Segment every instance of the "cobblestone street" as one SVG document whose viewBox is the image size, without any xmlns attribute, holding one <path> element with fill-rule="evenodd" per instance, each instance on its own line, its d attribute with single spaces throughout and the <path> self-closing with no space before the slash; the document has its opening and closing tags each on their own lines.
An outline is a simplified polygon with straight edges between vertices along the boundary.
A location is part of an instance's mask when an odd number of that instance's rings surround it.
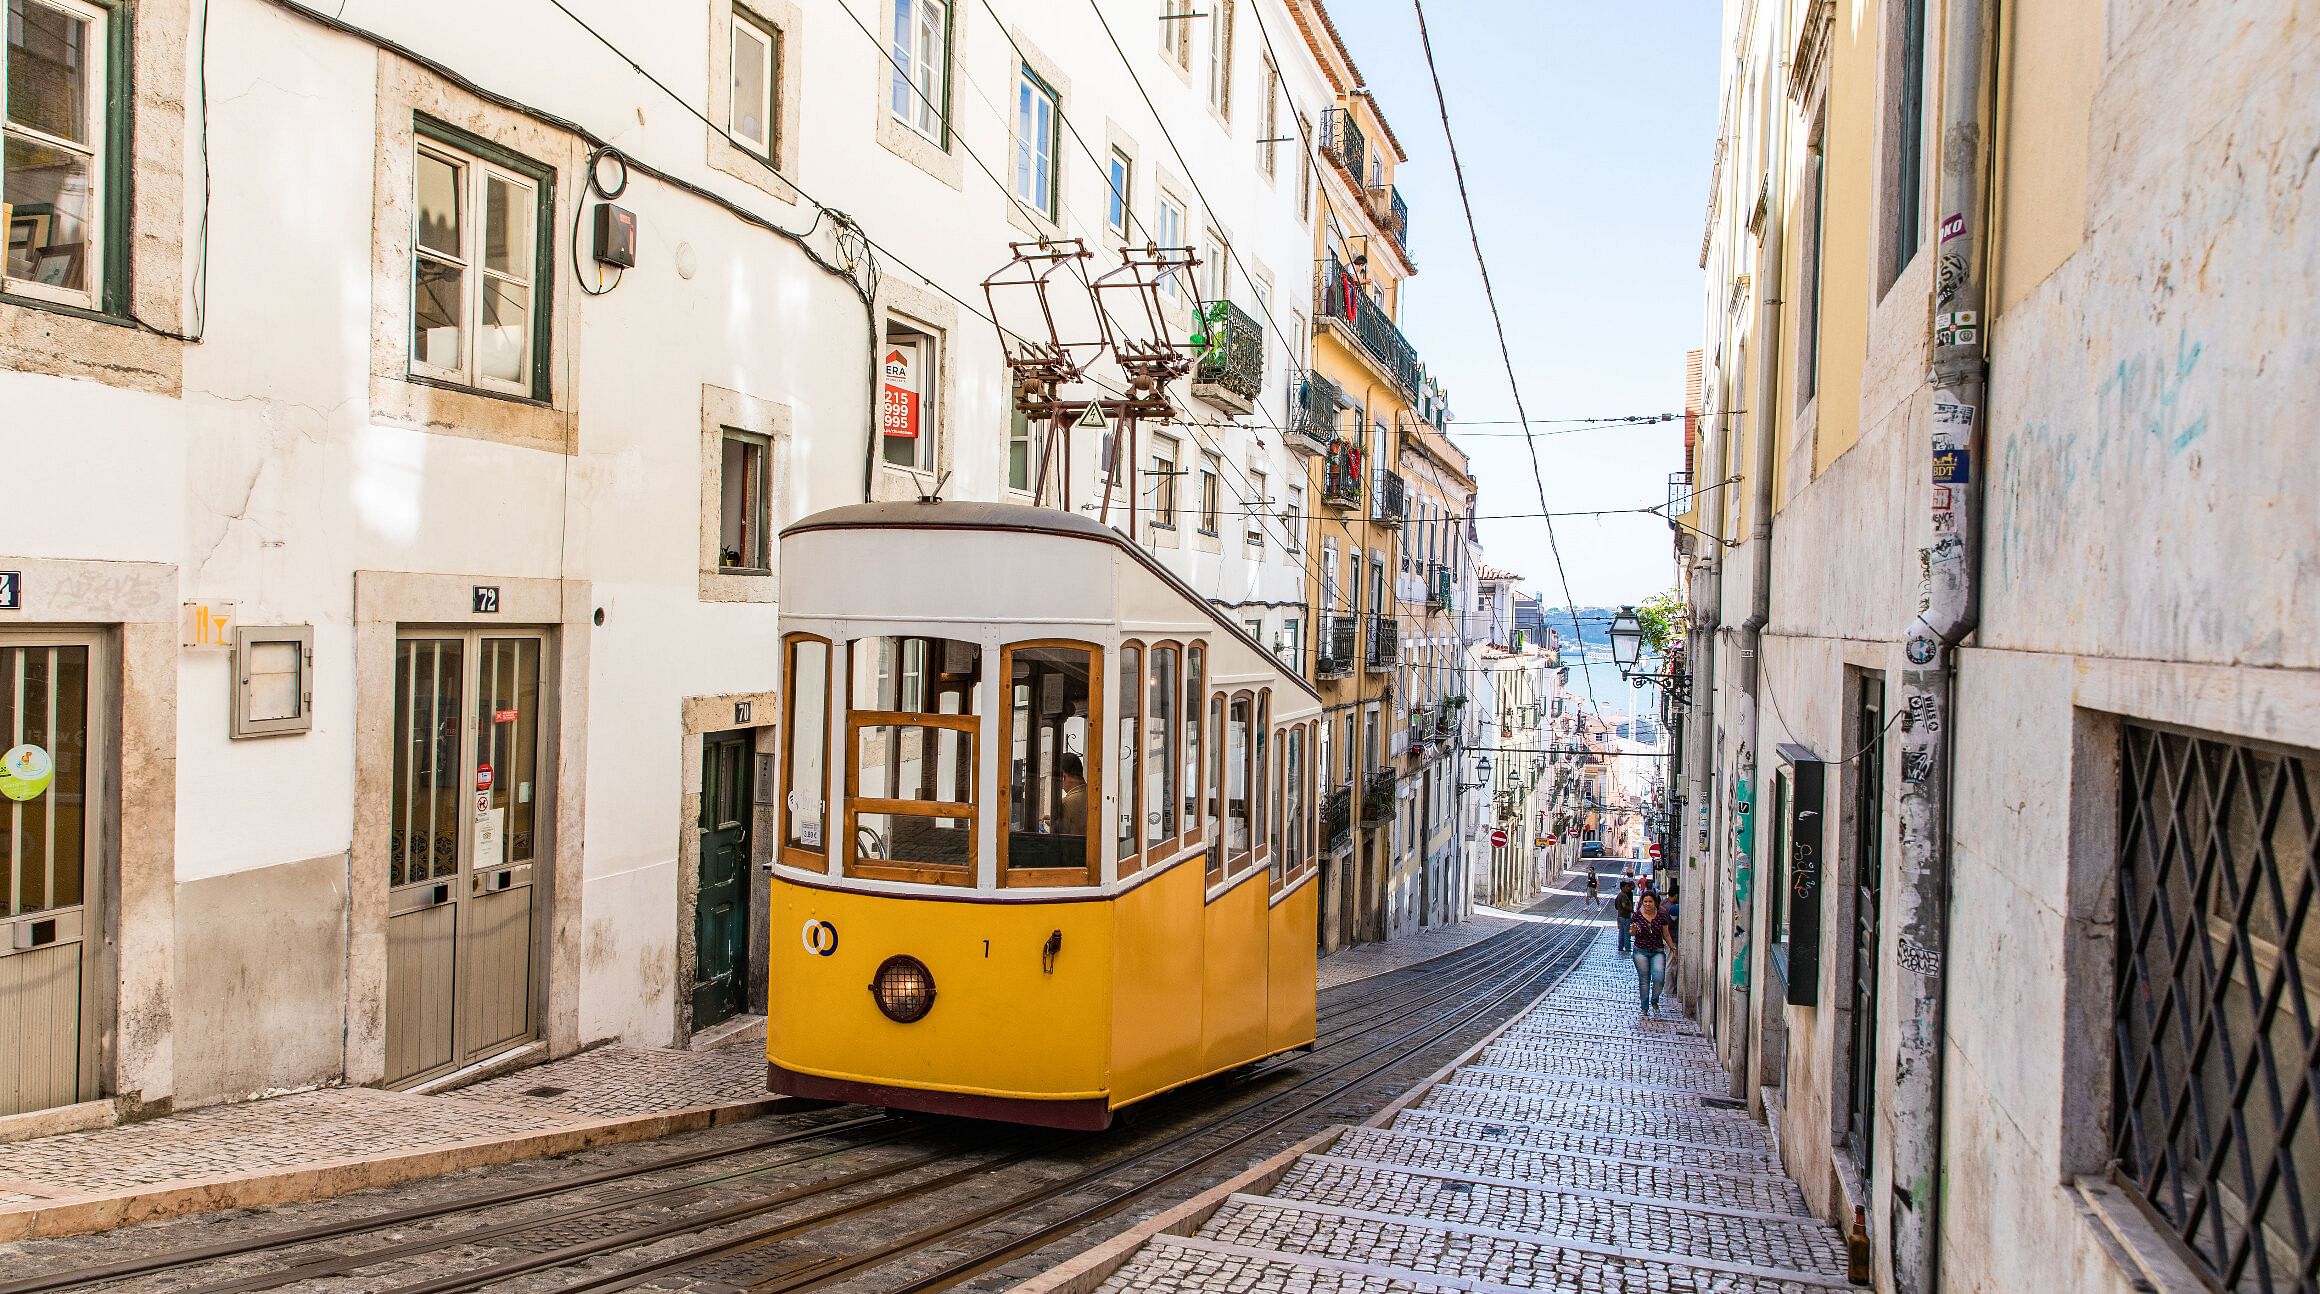
<svg viewBox="0 0 2320 1294">
<path fill-rule="evenodd" d="M 411 1180 L 474 1165 L 563 1152 L 580 1147 L 544 1137 L 530 1154 L 500 1149 L 539 1135 L 588 1130 L 591 1145 L 636 1135 L 657 1135 L 651 1120 L 683 1111 L 740 1114 L 773 1104 L 765 1093 L 762 1045 L 754 1036 L 725 1048 L 698 1053 L 655 1048 L 605 1047 L 433 1096 L 358 1087 L 329 1088 L 197 1110 L 140 1122 L 27 1140 L 0 1147 L 0 1238 L 90 1229 L 54 1225 L 70 1205 L 101 1200 L 119 1213 L 88 1212 L 99 1224 L 182 1211 L 172 1201 L 183 1199 L 205 1209 L 329 1195 L 386 1180 Z M 389 1178 L 334 1181 L 333 1169 L 397 1158 L 410 1168 Z M 278 1196 L 273 1188 L 299 1174 L 297 1186 Z"/>
<path fill-rule="evenodd" d="M 1758 1294 L 1850 1287 L 1840 1235 L 1808 1213 L 1802 1193 L 1782 1174 L 1764 1130 L 1741 1113 L 1717 1107 L 1726 1082 L 1694 1024 L 1674 1013 L 1638 1021 L 1633 972 L 1605 932 L 1571 975 L 1474 1058 L 1381 1128 L 1357 1127 L 1295 1162 L 1266 1193 L 1231 1193 L 1193 1236 L 1157 1235 L 1102 1287 L 1106 1293 L 1277 1290 L 1310 1294 L 1416 1290 L 1713 1291 Z"/>
</svg>

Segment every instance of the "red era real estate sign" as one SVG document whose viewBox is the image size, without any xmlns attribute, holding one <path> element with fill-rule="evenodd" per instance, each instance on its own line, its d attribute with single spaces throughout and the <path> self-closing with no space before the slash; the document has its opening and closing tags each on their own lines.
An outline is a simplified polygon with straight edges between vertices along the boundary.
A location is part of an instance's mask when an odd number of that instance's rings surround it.
<svg viewBox="0 0 2320 1294">
<path fill-rule="evenodd" d="M 882 383 L 880 409 L 881 432 L 889 438 L 915 439 L 919 436 L 920 396 L 917 390 L 917 357 L 914 349 L 897 347 L 889 351 L 882 363 Z"/>
</svg>

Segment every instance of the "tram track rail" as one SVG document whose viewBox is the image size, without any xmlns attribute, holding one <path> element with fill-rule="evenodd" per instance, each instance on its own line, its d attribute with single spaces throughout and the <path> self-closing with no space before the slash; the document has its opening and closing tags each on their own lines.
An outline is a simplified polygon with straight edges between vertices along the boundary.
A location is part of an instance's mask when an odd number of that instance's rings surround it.
<svg viewBox="0 0 2320 1294">
<path fill-rule="evenodd" d="M 1158 1141 L 856 1253 L 835 1253 L 805 1260 L 751 1288 L 769 1291 L 819 1289 L 971 1234 L 1001 1215 L 1039 1208 L 1220 1135 L 1186 1159 L 1053 1222 L 897 1289 L 945 1289 L 1060 1241 L 1373 1080 L 1479 1021 L 1551 973 L 1564 973 L 1596 931 L 1591 922 L 1575 931 L 1508 931 L 1405 971 L 1385 995 L 1342 999 L 1316 1015 L 1325 1026 L 1311 1050 L 1273 1058 L 1135 1107 Z M 867 1114 L 569 1178 L 60 1272 L 0 1285 L 0 1294 L 50 1294 L 430 1222 L 443 1217 L 578 1192 L 797 1144 L 837 1138 L 832 1146 L 525 1216 L 343 1252 L 290 1254 L 286 1265 L 210 1283 L 173 1282 L 182 1294 L 240 1294 L 352 1273 L 433 1251 L 475 1245 L 650 1205 L 681 1204 L 688 1195 L 883 1146 L 943 1125 L 905 1116 Z M 585 1274 L 569 1291 L 620 1290 L 849 1221 L 1007 1169 L 1061 1147 L 1079 1147 L 1106 1134 L 1031 1134 L 1033 1143 L 1000 1149 L 997 1137 L 951 1145 L 638 1226 L 613 1228 L 600 1237 L 407 1284 L 370 1286 L 386 1294 L 450 1294 L 771 1215 L 862 1190 L 876 1191 L 611 1272 Z M 1300 1068 L 1392 1023 L 1429 1010 L 1440 1013 L 1315 1073 Z M 1306 1096 L 1251 1126 L 1237 1126 L 1302 1094 Z M 949 1163 L 959 1166 L 930 1176 L 902 1180 Z M 1263 1089 L 1287 1075 L 1298 1081 L 1268 1092 Z M 1177 1122 L 1189 1107 L 1202 1107 L 1189 1124 Z M 1341 1082 L 1328 1081 L 1373 1061 Z"/>
</svg>

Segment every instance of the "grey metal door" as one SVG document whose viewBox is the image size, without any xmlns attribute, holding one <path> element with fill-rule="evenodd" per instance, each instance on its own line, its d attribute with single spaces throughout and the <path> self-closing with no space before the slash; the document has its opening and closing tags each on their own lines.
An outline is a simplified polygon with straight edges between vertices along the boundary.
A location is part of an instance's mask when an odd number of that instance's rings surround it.
<svg viewBox="0 0 2320 1294">
<path fill-rule="evenodd" d="M 390 816 L 386 1082 L 421 1082 L 527 1041 L 535 1035 L 535 865 L 546 849 L 548 779 L 543 775 L 546 733 L 545 634 L 468 632 L 413 633 L 397 643 L 394 717 L 396 743 Z"/>
<path fill-rule="evenodd" d="M 0 1116 L 90 1100 L 98 1095 L 91 958 L 84 951 L 99 929 L 102 752 L 94 716 L 104 714 L 92 668 L 100 640 L 84 635 L 0 635 Z"/>
</svg>

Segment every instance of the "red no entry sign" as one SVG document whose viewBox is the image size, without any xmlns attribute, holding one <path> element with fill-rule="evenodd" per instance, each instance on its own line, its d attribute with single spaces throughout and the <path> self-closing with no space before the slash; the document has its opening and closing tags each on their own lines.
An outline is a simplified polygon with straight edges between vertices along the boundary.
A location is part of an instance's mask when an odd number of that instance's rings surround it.
<svg viewBox="0 0 2320 1294">
<path fill-rule="evenodd" d="M 1491 834 L 1491 842 L 1494 847 L 1504 847 L 1508 842 L 1508 833 L 1503 829 L 1494 829 Z"/>
<path fill-rule="evenodd" d="M 1661 848 L 1658 844 L 1653 844 L 1649 847 L 1648 854 L 1649 858 L 1656 861 L 1661 858 L 1662 853 Z"/>
</svg>

